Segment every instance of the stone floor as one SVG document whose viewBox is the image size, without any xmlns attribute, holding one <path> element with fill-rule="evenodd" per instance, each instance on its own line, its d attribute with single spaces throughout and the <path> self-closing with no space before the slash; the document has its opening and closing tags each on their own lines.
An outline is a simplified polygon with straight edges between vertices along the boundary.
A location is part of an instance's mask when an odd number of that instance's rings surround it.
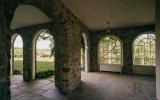
<svg viewBox="0 0 160 100">
<path fill-rule="evenodd" d="M 86 73 L 82 72 L 82 81 L 80 85 L 70 94 L 69 95 L 65 95 L 61 94 L 55 86 L 54 83 L 54 78 L 52 77 L 47 79 L 39 80 L 34 81 L 30 83 L 26 83 L 22 81 L 22 76 L 11 76 L 11 92 L 12 100 L 155 100 L 156 95 L 155 80 L 153 77 L 149 76 L 128 75 L 123 75 L 116 73 L 109 73 L 105 72 L 101 73 Z"/>
</svg>

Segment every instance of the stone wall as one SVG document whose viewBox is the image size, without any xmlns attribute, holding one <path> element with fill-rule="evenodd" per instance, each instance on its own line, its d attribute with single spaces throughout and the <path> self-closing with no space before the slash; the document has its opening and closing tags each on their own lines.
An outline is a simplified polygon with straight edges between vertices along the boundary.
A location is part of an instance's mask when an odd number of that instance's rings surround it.
<svg viewBox="0 0 160 100">
<path fill-rule="evenodd" d="M 35 50 L 34 39 L 35 41 L 36 42 L 35 36 L 39 31 L 44 29 L 48 30 L 52 30 L 50 28 L 53 23 L 46 23 L 44 24 L 36 25 L 28 27 L 18 29 L 12 30 L 12 32 L 11 37 L 13 34 L 13 37 L 15 33 L 20 35 L 22 37 L 23 43 L 23 56 L 24 54 L 23 59 L 24 59 L 23 66 L 23 77 L 25 81 L 30 81 L 34 79 L 35 79 L 35 64 L 34 66 L 35 58 L 34 60 L 35 56 L 34 58 L 35 54 L 34 56 L 35 51 L 34 48 Z M 14 45 L 14 43 L 11 44 Z"/>
<path fill-rule="evenodd" d="M 34 79 L 34 61 L 33 57 L 34 51 L 33 43 L 34 37 L 37 32 L 42 29 L 48 29 L 54 37 L 56 50 L 55 59 L 55 71 L 56 69 L 55 77 L 56 85 L 62 92 L 67 93 L 71 92 L 80 82 L 81 80 L 80 57 L 80 47 L 81 33 L 85 33 L 89 41 L 86 42 L 87 46 L 88 52 L 90 52 L 88 56 L 90 60 L 90 66 L 89 71 L 99 71 L 98 58 L 98 44 L 101 38 L 105 36 L 104 31 L 90 32 L 88 30 L 65 6 L 60 0 L 15 0 L 5 0 L 4 5 L 6 10 L 3 10 L 3 5 L 2 0 L 0 2 L 0 44 L 1 42 L 0 49 L 0 67 L 1 71 L 0 76 L 0 100 L 9 100 L 10 98 L 9 83 L 10 85 L 9 77 L 10 65 L 9 61 L 10 61 L 11 34 L 15 32 L 19 33 L 22 37 L 24 44 L 24 81 L 30 81 Z M 53 22 L 49 23 L 27 27 L 15 30 L 10 31 L 10 24 L 14 15 L 15 10 L 20 4 L 25 4 L 32 5 L 38 8 L 46 14 Z M 111 30 L 114 32 L 110 35 L 115 35 L 121 39 L 123 43 L 123 73 L 132 73 L 132 43 L 136 36 L 143 32 L 150 31 L 154 31 L 154 25 L 148 25 L 144 26 L 125 28 Z"/>
<path fill-rule="evenodd" d="M 6 53 L 7 49 L 5 48 L 6 40 L 4 39 L 5 37 L 6 36 L 2 33 L 6 32 L 2 29 L 1 28 L 3 27 L 4 23 L 2 22 L 0 22 L 0 28 L 1 26 L 0 31 L 0 44 L 1 42 L 0 49 L 0 100 L 10 100 L 10 87 L 9 89 L 10 83 L 10 77 L 8 73 L 9 73 L 8 67 L 8 63 L 6 63 L 10 60 L 7 59 L 7 51 Z"/>
<path fill-rule="evenodd" d="M 109 34 L 106 34 L 105 31 L 89 32 L 91 33 L 90 36 L 90 71 L 99 71 L 98 56 L 98 46 L 99 42 L 104 36 L 111 35 L 118 37 L 122 42 L 122 47 L 123 47 L 122 49 L 123 53 L 122 51 L 123 58 L 122 56 L 123 66 L 123 73 L 132 73 L 132 64 L 133 66 L 132 57 L 132 53 L 133 55 L 132 48 L 132 44 L 135 38 L 141 34 L 141 33 L 149 31 L 155 31 L 154 26 L 155 25 L 148 25 L 144 26 L 140 26 L 134 27 L 122 28 L 110 30 L 113 31 Z"/>
<path fill-rule="evenodd" d="M 6 48 L 7 43 L 6 41 L 7 33 L 6 28 L 7 30 L 5 23 L 4 9 L 3 2 L 4 4 L 4 0 L 1 0 L 0 3 L 0 45 L 1 43 L 0 48 L 0 100 L 10 100 L 10 87 L 9 89 L 10 82 L 10 78 L 8 73 L 9 73 L 8 67 L 8 63 L 6 62 L 8 62 L 7 55 L 8 57 L 7 52 L 7 46 Z"/>
<path fill-rule="evenodd" d="M 55 54 L 56 60 L 56 65 L 55 63 L 56 69 L 56 76 L 55 74 L 56 85 L 61 91 L 67 93 L 73 90 L 79 83 L 81 79 L 80 60 L 80 36 L 81 32 L 86 32 L 88 29 L 66 8 L 64 4 L 59 1 L 61 0 L 15 0 L 5 0 L 5 14 L 7 18 L 6 20 L 10 21 L 7 24 L 9 28 L 12 19 L 14 15 L 15 10 L 19 5 L 24 4 L 32 5 L 38 8 L 46 14 L 51 19 L 53 23 L 49 25 L 51 33 L 55 33 L 56 35 L 53 34 L 55 39 L 56 47 L 56 56 Z M 41 26 L 30 26 L 32 27 L 27 27 L 17 30 L 13 30 L 16 32 L 20 33 L 23 39 L 24 43 L 24 61 L 28 61 L 24 63 L 24 80 L 29 81 L 33 79 L 34 77 L 34 73 L 33 64 L 34 66 L 33 57 L 33 47 L 31 43 L 33 42 L 32 38 L 34 37 L 35 31 L 37 32 L 39 28 L 35 28 Z M 45 28 L 43 24 L 41 28 Z M 10 35 L 8 38 L 11 38 L 11 33 Z M 10 55 L 8 52 L 9 56 L 11 56 Z M 10 59 L 9 57 L 7 58 Z"/>
<path fill-rule="evenodd" d="M 80 59 L 80 30 L 79 25 L 78 27 L 76 23 L 74 23 L 68 29 L 68 25 L 66 23 L 66 28 L 62 29 L 57 25 L 53 23 L 47 23 L 45 24 L 37 25 L 23 28 L 14 30 L 13 29 L 13 33 L 19 33 L 22 37 L 24 44 L 24 76 L 24 80 L 29 81 L 34 79 L 35 73 L 34 69 L 35 65 L 33 65 L 34 60 L 33 57 L 34 50 L 32 49 L 34 48 L 33 45 L 34 39 L 37 32 L 43 29 L 49 30 L 54 39 L 55 43 L 55 48 L 56 52 L 55 55 L 55 67 L 56 73 L 55 77 L 56 81 L 56 86 L 63 92 L 67 93 L 74 89 L 80 81 L 81 80 Z"/>
<path fill-rule="evenodd" d="M 159 46 L 160 40 L 160 0 L 156 0 L 156 86 L 157 100 L 160 100 L 160 77 L 159 79 L 160 73 L 160 52 L 159 54 L 160 50 L 160 44 Z"/>
</svg>

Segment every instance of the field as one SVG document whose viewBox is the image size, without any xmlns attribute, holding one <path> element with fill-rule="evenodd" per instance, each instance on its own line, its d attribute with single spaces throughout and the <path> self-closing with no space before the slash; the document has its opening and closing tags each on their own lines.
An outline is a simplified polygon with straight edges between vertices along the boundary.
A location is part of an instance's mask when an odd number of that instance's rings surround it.
<svg viewBox="0 0 160 100">
<path fill-rule="evenodd" d="M 37 61 L 36 68 L 36 72 L 40 72 L 48 70 L 55 70 L 54 65 L 54 57 L 51 57 L 50 59 L 50 50 L 46 49 L 37 49 L 36 59 Z M 23 49 L 21 48 L 15 48 L 14 51 L 14 70 L 18 71 L 19 73 L 19 70 L 21 75 L 23 72 L 23 59 L 22 61 L 23 55 Z M 83 61 L 84 57 L 82 49 L 81 50 L 81 66 L 84 70 L 83 66 L 84 68 L 84 63 Z"/>
<path fill-rule="evenodd" d="M 53 62 L 47 61 L 37 61 L 37 72 L 48 70 L 55 70 L 54 66 L 54 62 L 52 61 Z M 15 60 L 14 63 L 14 70 L 19 70 L 22 75 L 23 72 L 23 61 L 21 60 Z"/>
<path fill-rule="evenodd" d="M 36 59 L 37 57 L 36 72 L 37 72 L 49 70 L 54 70 L 54 57 L 51 57 L 50 59 L 50 50 L 48 49 L 37 49 L 37 54 L 35 55 L 37 55 Z M 20 74 L 24 73 L 23 72 L 23 59 L 22 61 L 23 55 L 23 49 L 21 48 L 14 48 L 14 70 L 20 71 Z"/>
</svg>

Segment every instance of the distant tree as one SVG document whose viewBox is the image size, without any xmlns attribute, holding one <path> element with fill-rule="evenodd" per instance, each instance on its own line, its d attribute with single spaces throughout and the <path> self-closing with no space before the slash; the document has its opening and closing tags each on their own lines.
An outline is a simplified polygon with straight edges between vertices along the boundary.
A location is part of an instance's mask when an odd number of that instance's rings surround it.
<svg viewBox="0 0 160 100">
<path fill-rule="evenodd" d="M 46 31 L 43 31 L 39 36 L 38 40 L 49 40 L 50 41 L 49 48 L 50 46 L 50 50 L 51 54 L 50 52 L 50 58 L 52 55 L 53 57 L 55 53 L 55 49 L 53 37 Z"/>
</svg>

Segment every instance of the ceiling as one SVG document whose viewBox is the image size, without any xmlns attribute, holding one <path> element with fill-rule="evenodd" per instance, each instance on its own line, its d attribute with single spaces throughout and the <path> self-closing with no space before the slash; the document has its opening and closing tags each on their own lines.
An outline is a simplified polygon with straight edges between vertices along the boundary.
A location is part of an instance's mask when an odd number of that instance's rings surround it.
<svg viewBox="0 0 160 100">
<path fill-rule="evenodd" d="M 141 25 L 152 24 L 155 22 L 155 0 L 62 0 L 66 6 L 70 9 L 73 14 L 78 17 L 78 19 L 90 29 L 93 30 L 101 30 L 106 28 L 106 24 L 108 20 L 110 23 L 110 27 L 115 28 L 116 28 Z"/>
<path fill-rule="evenodd" d="M 46 14 L 45 14 L 37 8 L 33 6 L 27 5 L 22 5 L 18 6 L 14 14 L 11 24 L 11 29 L 15 29 L 29 26 L 40 24 L 44 23 L 51 22 L 51 21 Z"/>
<path fill-rule="evenodd" d="M 96 30 L 101 30 L 106 28 L 106 24 L 108 20 L 110 23 L 110 27 L 113 28 L 119 28 L 124 27 L 141 25 L 152 24 L 155 22 L 155 0 L 62 0 L 64 3 L 79 20 L 91 30 L 95 31 Z M 39 24 L 46 23 L 51 21 L 45 14 L 35 7 L 34 6 L 26 5 L 21 5 L 16 9 L 11 25 L 11 29 L 13 29 L 34 25 Z"/>
</svg>

